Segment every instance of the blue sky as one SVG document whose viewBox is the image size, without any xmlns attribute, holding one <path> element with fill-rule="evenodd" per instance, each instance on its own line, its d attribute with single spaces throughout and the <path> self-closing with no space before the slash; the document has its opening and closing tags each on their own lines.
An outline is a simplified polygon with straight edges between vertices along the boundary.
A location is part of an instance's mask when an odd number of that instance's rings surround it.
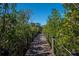
<svg viewBox="0 0 79 59">
<path fill-rule="evenodd" d="M 32 15 L 30 19 L 30 21 L 36 23 L 40 23 L 41 25 L 45 25 L 48 19 L 48 17 L 51 13 L 53 8 L 54 10 L 56 8 L 60 13 L 62 16 L 64 13 L 64 9 L 62 5 L 63 4 L 57 3 L 20 3 L 22 4 L 17 4 L 17 8 L 15 9 L 19 10 L 26 9 L 31 9 L 32 11 Z"/>
</svg>

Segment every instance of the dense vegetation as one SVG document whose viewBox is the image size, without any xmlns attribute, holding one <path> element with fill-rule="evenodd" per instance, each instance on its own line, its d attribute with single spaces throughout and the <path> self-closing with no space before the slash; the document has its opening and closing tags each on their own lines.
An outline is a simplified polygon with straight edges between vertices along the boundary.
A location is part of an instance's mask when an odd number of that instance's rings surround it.
<svg viewBox="0 0 79 59">
<path fill-rule="evenodd" d="M 52 40 L 54 40 L 54 51 L 55 55 L 59 55 L 57 56 L 62 55 L 68 55 L 79 54 L 79 12 L 78 8 L 79 10 L 78 6 L 79 4 L 63 4 L 63 6 L 65 10 L 63 17 L 62 17 L 57 9 L 53 9 L 53 10 L 50 16 L 49 16 L 47 24 L 45 25 L 43 31 L 48 39 L 49 44 L 50 42 L 51 48 L 52 46 Z"/>
<path fill-rule="evenodd" d="M 34 37 L 38 34 L 39 34 L 40 31 L 41 33 L 41 28 L 40 24 L 36 23 L 29 23 L 29 19 L 31 15 L 31 10 L 23 10 L 17 11 L 16 9 L 16 5 L 18 4 L 10 4 L 6 3 L 4 4 L 0 4 L 0 55 L 24 55 L 27 50 L 28 49 L 31 42 L 32 42 Z"/>
<path fill-rule="evenodd" d="M 34 38 L 42 31 L 42 28 L 39 23 L 30 23 L 29 21 L 31 14 L 31 10 L 23 10 L 17 11 L 16 8 L 17 4 L 2 3 L 1 5 L 0 3 L 0 55 L 25 55 L 26 52 Z M 70 55 L 79 54 L 79 7 L 78 9 L 79 4 L 63 4 L 64 10 L 64 14 L 62 17 L 61 15 L 57 9 L 53 9 L 51 14 L 48 18 L 47 24 L 43 26 L 43 32 L 47 38 L 47 40 L 52 48 L 52 44 L 54 44 L 53 46 L 54 50 L 54 54 L 59 56 L 60 54 L 60 56 L 63 55 Z"/>
</svg>

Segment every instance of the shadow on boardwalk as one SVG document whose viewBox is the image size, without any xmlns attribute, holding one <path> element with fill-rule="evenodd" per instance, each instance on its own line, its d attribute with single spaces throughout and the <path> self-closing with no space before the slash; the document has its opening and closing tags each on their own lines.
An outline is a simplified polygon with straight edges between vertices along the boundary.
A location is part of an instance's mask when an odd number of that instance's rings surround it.
<svg viewBox="0 0 79 59">
<path fill-rule="evenodd" d="M 34 40 L 31 45 L 29 49 L 27 50 L 26 55 L 27 56 L 52 56 L 52 50 L 49 45 L 47 41 L 47 40 L 43 34 L 39 34 Z"/>
</svg>

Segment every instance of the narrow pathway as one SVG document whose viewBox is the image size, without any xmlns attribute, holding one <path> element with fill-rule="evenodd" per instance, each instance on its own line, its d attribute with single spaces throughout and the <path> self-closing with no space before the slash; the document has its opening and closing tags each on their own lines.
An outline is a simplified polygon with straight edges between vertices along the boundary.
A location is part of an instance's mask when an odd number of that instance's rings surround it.
<svg viewBox="0 0 79 59">
<path fill-rule="evenodd" d="M 52 50 L 49 45 L 47 41 L 47 40 L 43 34 L 39 34 L 34 40 L 31 45 L 27 52 L 26 51 L 26 56 L 52 56 Z"/>
</svg>

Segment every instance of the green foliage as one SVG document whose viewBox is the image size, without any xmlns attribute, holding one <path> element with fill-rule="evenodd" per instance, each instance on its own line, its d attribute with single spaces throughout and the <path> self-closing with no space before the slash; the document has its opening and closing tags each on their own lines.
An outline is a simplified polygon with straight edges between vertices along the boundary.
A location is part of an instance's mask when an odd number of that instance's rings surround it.
<svg viewBox="0 0 79 59">
<path fill-rule="evenodd" d="M 54 51 L 55 55 L 72 55 L 73 51 L 73 50 L 78 53 L 79 53 L 79 47 L 78 46 L 79 42 L 78 44 L 79 38 L 78 39 L 79 35 L 78 32 L 79 34 L 79 11 L 76 7 L 76 4 L 75 6 L 72 4 L 64 4 L 65 9 L 65 13 L 63 19 L 63 21 L 60 15 L 57 10 L 53 10 L 53 12 L 51 16 L 50 17 L 52 18 L 49 18 L 47 23 L 44 27 L 43 32 L 46 34 L 47 38 L 51 39 L 50 40 L 51 45 L 52 43 L 51 38 L 48 37 L 54 37 L 55 41 L 54 39 Z"/>
<path fill-rule="evenodd" d="M 29 24 L 29 19 L 31 14 L 31 10 L 22 10 L 17 12 L 16 9 L 16 4 L 9 4 L 5 3 L 7 4 L 0 4 L 0 48 L 7 49 L 9 53 L 9 55 L 24 55 L 32 41 L 33 41 L 33 39 L 40 31 L 41 26 L 37 24 L 34 23 L 34 27 L 30 22 Z M 2 52 L 3 51 L 0 51 L 0 56 Z M 10 9 L 11 12 L 10 13 L 8 12 Z M 2 11 L 5 10 L 4 12 Z"/>
<path fill-rule="evenodd" d="M 43 31 L 46 35 L 51 46 L 52 41 L 51 40 L 52 37 L 56 37 L 56 34 L 58 33 L 56 33 L 59 29 L 60 21 L 61 23 L 59 12 L 55 9 L 54 9 L 51 16 L 49 18 L 48 22 L 44 28 Z"/>
</svg>

